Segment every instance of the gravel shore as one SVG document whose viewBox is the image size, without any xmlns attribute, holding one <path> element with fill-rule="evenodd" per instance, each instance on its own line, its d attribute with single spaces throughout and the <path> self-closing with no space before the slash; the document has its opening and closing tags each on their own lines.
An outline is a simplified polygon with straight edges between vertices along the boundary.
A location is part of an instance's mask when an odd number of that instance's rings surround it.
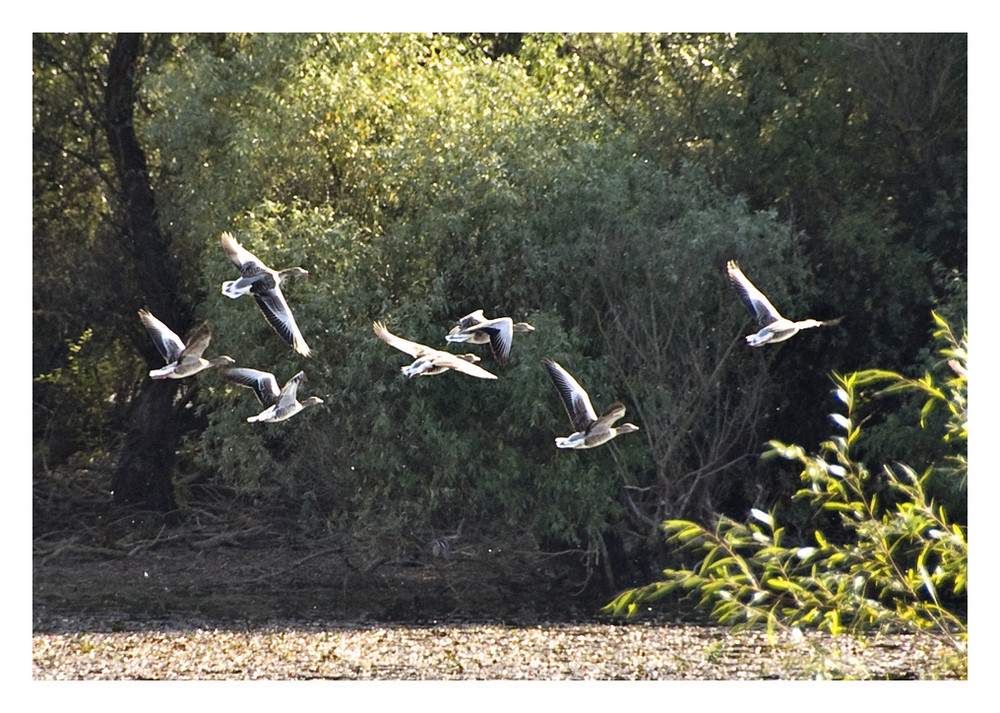
<svg viewBox="0 0 1000 713">
<path fill-rule="evenodd" d="M 873 643 L 847 637 L 832 638 L 813 633 L 804 640 L 778 640 L 771 643 L 762 631 L 732 634 L 717 626 L 646 624 L 538 624 L 530 626 L 476 624 L 408 626 L 367 623 L 275 622 L 262 626 L 178 629 L 174 628 L 109 631 L 106 623 L 82 620 L 48 622 L 52 631 L 33 635 L 33 678 L 48 680 L 224 679 L 479 680 L 668 680 L 806 679 L 824 675 L 838 678 L 909 679 L 938 678 L 947 649 L 906 636 L 887 637 Z"/>
</svg>

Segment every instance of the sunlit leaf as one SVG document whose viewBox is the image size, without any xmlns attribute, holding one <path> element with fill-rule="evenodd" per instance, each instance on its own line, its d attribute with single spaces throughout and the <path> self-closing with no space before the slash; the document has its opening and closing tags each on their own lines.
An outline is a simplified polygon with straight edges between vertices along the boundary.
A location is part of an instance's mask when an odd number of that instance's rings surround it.
<svg viewBox="0 0 1000 713">
<path fill-rule="evenodd" d="M 751 508 L 750 513 L 753 518 L 758 520 L 770 526 L 774 525 L 773 517 L 769 514 L 756 508 Z"/>
<path fill-rule="evenodd" d="M 845 416 L 838 413 L 830 413 L 830 420 L 842 428 L 846 431 L 851 431 L 851 420 Z"/>
</svg>

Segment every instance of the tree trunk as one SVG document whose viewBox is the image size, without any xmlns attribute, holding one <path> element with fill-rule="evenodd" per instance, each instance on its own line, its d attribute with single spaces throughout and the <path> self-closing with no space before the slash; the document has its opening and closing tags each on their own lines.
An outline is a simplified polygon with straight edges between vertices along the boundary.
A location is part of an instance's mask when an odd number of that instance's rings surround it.
<svg viewBox="0 0 1000 713">
<path fill-rule="evenodd" d="M 118 35 L 109 56 L 105 103 L 106 132 L 121 188 L 120 203 L 116 206 L 123 229 L 122 246 L 129 254 L 134 279 L 149 308 L 176 331 L 184 335 L 189 320 L 176 301 L 178 274 L 175 264 L 169 260 L 166 242 L 157 225 L 154 195 L 149 179 L 145 155 L 136 136 L 133 121 L 136 92 L 134 70 L 141 43 L 141 35 L 123 33 Z M 141 504 L 151 509 L 164 511 L 176 508 L 172 482 L 178 433 L 175 421 L 174 405 L 178 384 L 172 380 L 148 380 L 135 400 L 129 428 L 112 477 L 112 489 L 116 502 Z"/>
</svg>

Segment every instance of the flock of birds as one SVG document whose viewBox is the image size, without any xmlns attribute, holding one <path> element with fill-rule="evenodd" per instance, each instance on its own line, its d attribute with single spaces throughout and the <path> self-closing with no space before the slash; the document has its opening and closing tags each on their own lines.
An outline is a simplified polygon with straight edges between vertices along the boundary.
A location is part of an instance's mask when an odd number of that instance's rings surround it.
<svg viewBox="0 0 1000 713">
<path fill-rule="evenodd" d="M 281 422 L 308 407 L 325 403 L 315 395 L 301 402 L 296 395 L 300 384 L 307 379 L 301 370 L 280 388 L 274 374 L 256 369 L 232 366 L 236 361 L 227 355 L 207 360 L 202 356 L 211 340 L 211 329 L 205 321 L 193 328 L 186 343 L 147 310 L 139 310 L 139 316 L 168 365 L 148 372 L 152 379 L 181 379 L 217 366 L 223 381 L 252 389 L 264 410 L 247 418 L 248 422 Z M 283 279 L 309 274 L 301 266 L 275 271 L 240 245 L 230 233 L 223 233 L 220 240 L 227 256 L 240 272 L 240 278 L 222 283 L 222 294 L 234 300 L 250 293 L 269 324 L 297 353 L 308 358 L 311 352 L 280 289 Z M 558 448 L 583 449 L 599 446 L 622 434 L 640 430 L 633 423 L 615 424 L 625 416 L 626 407 L 618 400 L 598 417 L 586 390 L 559 363 L 545 357 L 540 361 L 547 371 L 566 410 L 574 431 L 568 436 L 554 439 Z M 840 318 L 827 321 L 786 319 L 748 279 L 732 259 L 725 266 L 730 281 L 761 329 L 745 338 L 751 348 L 785 341 L 804 329 L 839 323 Z M 492 381 L 498 377 L 477 364 L 482 360 L 474 354 L 457 354 L 423 345 L 392 334 L 381 322 L 375 322 L 372 329 L 383 342 L 409 355 L 414 361 L 401 369 L 406 377 L 435 375 L 451 370 Z M 480 308 L 457 321 L 445 338 L 447 343 L 489 344 L 496 361 L 502 367 L 508 363 L 514 333 L 534 332 L 534 326 L 505 317 L 487 319 Z"/>
<path fill-rule="evenodd" d="M 299 384 L 307 380 L 304 371 L 300 371 L 280 388 L 274 375 L 270 372 L 249 368 L 231 366 L 236 361 L 226 355 L 207 360 L 202 356 L 211 338 L 211 329 L 205 321 L 193 328 L 186 344 L 162 322 L 146 310 L 139 310 L 139 316 L 168 365 L 148 372 L 152 379 L 185 378 L 210 368 L 219 367 L 223 381 L 252 389 L 264 410 L 247 418 L 247 422 L 276 422 L 286 420 L 308 407 L 324 403 L 321 398 L 313 396 L 300 403 L 297 396 Z M 240 245 L 230 233 L 222 233 L 221 244 L 230 261 L 239 269 L 240 279 L 223 282 L 221 293 L 234 300 L 248 294 L 252 295 L 268 323 L 298 354 L 308 357 L 311 352 L 279 287 L 285 278 L 309 274 L 304 268 L 297 267 L 274 271 Z"/>
</svg>

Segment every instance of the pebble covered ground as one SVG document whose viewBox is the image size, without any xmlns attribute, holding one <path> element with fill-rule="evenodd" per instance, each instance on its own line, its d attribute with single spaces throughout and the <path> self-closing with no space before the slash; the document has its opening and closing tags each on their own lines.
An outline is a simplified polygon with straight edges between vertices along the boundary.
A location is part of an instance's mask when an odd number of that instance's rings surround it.
<svg viewBox="0 0 1000 713">
<path fill-rule="evenodd" d="M 477 680 L 707 680 L 835 678 L 912 679 L 939 678 L 949 650 L 909 636 L 886 637 L 873 643 L 846 637 L 836 639 L 811 633 L 805 639 L 769 641 L 764 632 L 729 633 L 717 626 L 660 624 L 538 624 L 527 626 L 476 624 L 407 626 L 363 623 L 278 622 L 262 626 L 178 629 L 174 628 L 110 631 L 101 621 L 63 620 L 48 623 L 49 632 L 33 634 L 33 678 L 48 680 L 226 679 Z"/>
</svg>

